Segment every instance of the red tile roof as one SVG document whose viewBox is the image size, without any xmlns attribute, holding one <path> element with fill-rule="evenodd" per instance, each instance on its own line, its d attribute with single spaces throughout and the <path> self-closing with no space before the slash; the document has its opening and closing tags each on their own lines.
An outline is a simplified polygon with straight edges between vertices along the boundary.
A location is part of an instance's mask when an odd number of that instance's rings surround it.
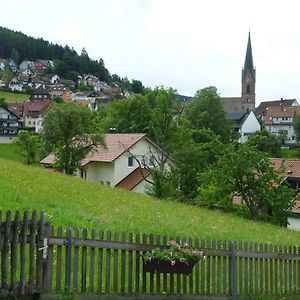
<svg viewBox="0 0 300 300">
<path fill-rule="evenodd" d="M 273 124 L 278 125 L 282 125 L 285 123 L 290 124 L 294 121 L 282 121 L 279 123 L 274 123 L 274 118 L 282 118 L 289 117 L 293 118 L 300 113 L 300 107 L 292 106 L 288 106 L 290 107 L 268 107 L 270 108 L 266 111 L 265 124 L 266 125 L 273 125 Z"/>
<path fill-rule="evenodd" d="M 123 133 L 124 134 L 106 134 L 105 137 L 106 148 L 100 146 L 93 150 L 89 152 L 85 158 L 81 162 L 82 166 L 86 165 L 91 162 L 112 162 L 143 138 L 147 138 L 145 133 L 131 133 L 127 134 Z M 54 155 L 50 154 L 41 161 L 41 163 L 46 164 L 50 164 L 54 163 L 55 159 Z"/>
<path fill-rule="evenodd" d="M 136 168 L 136 169 L 120 181 L 115 187 L 131 190 L 135 187 L 147 177 L 149 176 L 149 171 L 143 168 Z"/>
<path fill-rule="evenodd" d="M 287 159 L 283 160 L 282 158 L 271 158 L 270 160 L 274 165 L 275 170 L 278 170 L 282 164 L 283 163 L 284 168 L 285 172 L 284 175 L 288 178 L 300 178 L 300 159 Z"/>
<path fill-rule="evenodd" d="M 129 134 L 106 134 L 105 137 L 106 148 L 100 147 L 92 151 L 82 160 L 81 165 L 85 165 L 92 161 L 103 162 L 112 162 L 116 159 L 135 144 L 147 135 L 143 133 L 131 133 Z"/>
</svg>

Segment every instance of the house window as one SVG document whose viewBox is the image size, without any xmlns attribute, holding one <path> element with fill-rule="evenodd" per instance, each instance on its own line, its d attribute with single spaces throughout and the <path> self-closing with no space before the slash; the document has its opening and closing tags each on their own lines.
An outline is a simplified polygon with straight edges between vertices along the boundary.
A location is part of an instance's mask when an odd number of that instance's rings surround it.
<svg viewBox="0 0 300 300">
<path fill-rule="evenodd" d="M 80 177 L 86 180 L 86 171 L 84 170 L 80 170 Z"/>
<path fill-rule="evenodd" d="M 133 167 L 134 165 L 134 160 L 133 156 L 129 156 L 131 157 L 128 157 L 128 167 Z"/>
</svg>

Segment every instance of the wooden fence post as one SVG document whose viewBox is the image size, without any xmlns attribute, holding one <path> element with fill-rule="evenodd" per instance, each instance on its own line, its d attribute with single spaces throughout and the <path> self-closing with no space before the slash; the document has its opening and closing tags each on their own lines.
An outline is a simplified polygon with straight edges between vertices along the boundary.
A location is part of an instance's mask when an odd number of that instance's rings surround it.
<svg viewBox="0 0 300 300">
<path fill-rule="evenodd" d="M 67 231 L 67 237 L 66 256 L 66 263 L 65 282 L 65 290 L 68 294 L 70 292 L 71 284 L 71 267 L 72 261 L 71 263 L 72 255 L 72 232 L 71 228 L 68 228 Z"/>
<path fill-rule="evenodd" d="M 231 267 L 230 271 L 231 273 L 230 280 L 231 278 L 230 284 L 232 299 L 232 300 L 236 300 L 237 298 L 237 286 L 236 277 L 237 279 L 236 272 L 236 249 L 235 244 L 234 242 L 230 242 L 230 253 L 231 263 Z"/>
<path fill-rule="evenodd" d="M 51 227 L 50 223 L 45 223 L 44 228 L 43 242 L 42 251 L 42 290 L 40 290 L 44 293 L 48 293 L 50 290 L 51 285 L 50 278 L 51 280 L 52 265 L 50 268 L 50 263 L 52 263 L 52 255 L 49 255 L 49 251 L 50 249 L 48 243 L 48 239 L 50 236 Z"/>
<path fill-rule="evenodd" d="M 11 215 L 10 211 L 6 211 L 6 216 L 5 225 L 3 229 L 4 230 L 4 234 L 2 250 L 1 257 L 1 296 L 5 296 L 8 291 L 9 286 L 8 283 L 8 258 L 10 246 L 10 242 L 11 224 Z"/>
</svg>

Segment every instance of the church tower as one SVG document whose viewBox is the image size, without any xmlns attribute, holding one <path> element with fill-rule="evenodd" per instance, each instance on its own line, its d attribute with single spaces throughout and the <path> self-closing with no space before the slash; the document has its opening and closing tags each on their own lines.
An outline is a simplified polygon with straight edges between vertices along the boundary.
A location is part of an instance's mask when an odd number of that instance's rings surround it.
<svg viewBox="0 0 300 300">
<path fill-rule="evenodd" d="M 254 110 L 255 108 L 255 91 L 256 71 L 253 65 L 253 60 L 251 43 L 250 32 L 249 32 L 247 48 L 245 60 L 244 67 L 242 71 L 242 96 L 241 94 L 242 102 L 242 108 L 243 110 L 247 109 Z"/>
</svg>

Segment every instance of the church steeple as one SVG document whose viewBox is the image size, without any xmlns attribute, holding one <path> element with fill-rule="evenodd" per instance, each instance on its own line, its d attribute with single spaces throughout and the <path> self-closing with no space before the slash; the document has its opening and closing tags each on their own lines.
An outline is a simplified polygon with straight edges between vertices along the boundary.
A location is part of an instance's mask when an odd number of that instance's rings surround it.
<svg viewBox="0 0 300 300">
<path fill-rule="evenodd" d="M 247 72 L 248 71 L 253 76 L 254 82 L 255 80 L 255 70 L 253 64 L 253 58 L 252 54 L 251 39 L 250 33 L 249 31 L 248 39 L 246 55 L 245 60 L 244 67 L 242 73 L 242 80 L 243 80 L 245 75 Z"/>
<path fill-rule="evenodd" d="M 255 90 L 256 74 L 256 70 L 254 69 L 251 42 L 250 32 L 249 31 L 248 40 L 246 54 L 245 60 L 244 67 L 242 71 L 242 101 L 243 107 L 250 109 L 254 109 L 255 107 Z"/>
</svg>

